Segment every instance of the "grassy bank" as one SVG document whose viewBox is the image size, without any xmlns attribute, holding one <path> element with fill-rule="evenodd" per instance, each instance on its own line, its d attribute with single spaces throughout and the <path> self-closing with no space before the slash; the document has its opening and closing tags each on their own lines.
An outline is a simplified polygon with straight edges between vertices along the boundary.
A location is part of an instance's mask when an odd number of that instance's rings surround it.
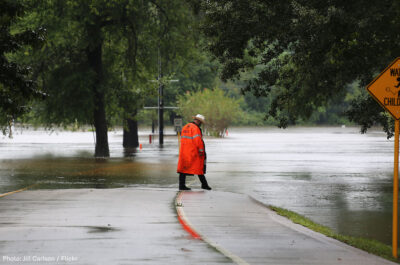
<svg viewBox="0 0 400 265">
<path fill-rule="evenodd" d="M 398 263 L 400 264 L 400 261 L 392 257 L 392 251 L 391 246 L 382 243 L 378 241 L 369 239 L 349 236 L 338 234 L 333 231 L 329 228 L 318 224 L 303 216 L 291 211 L 277 207 L 269 206 L 271 209 L 280 215 L 286 217 L 295 223 L 299 224 L 319 233 L 323 234 L 327 236 L 338 240 L 352 246 L 363 250 L 370 253 Z"/>
</svg>

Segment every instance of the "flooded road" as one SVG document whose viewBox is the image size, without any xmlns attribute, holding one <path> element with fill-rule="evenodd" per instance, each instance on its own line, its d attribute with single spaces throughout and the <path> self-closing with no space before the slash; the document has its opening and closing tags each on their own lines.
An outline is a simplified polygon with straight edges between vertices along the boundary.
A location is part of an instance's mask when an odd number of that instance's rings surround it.
<svg viewBox="0 0 400 265">
<path fill-rule="evenodd" d="M 392 181 L 393 161 L 393 140 L 387 140 L 385 134 L 378 130 L 372 131 L 365 135 L 361 135 L 358 128 L 324 127 L 326 128 L 291 128 L 284 130 L 273 128 L 241 128 L 229 130 L 229 136 L 223 139 L 205 138 L 208 158 L 207 178 L 213 189 L 249 194 L 268 204 L 286 208 L 309 217 L 316 222 L 330 227 L 340 233 L 377 239 L 388 244 L 391 243 Z M 178 155 L 177 137 L 166 136 L 164 145 L 161 149 L 156 142 L 152 144 L 148 143 L 148 131 L 144 130 L 140 132 L 143 150 L 128 150 L 122 149 L 122 131 L 109 132 L 111 159 L 93 159 L 94 147 L 93 132 L 62 132 L 26 131 L 16 130 L 13 140 L 3 137 L 0 141 L 0 194 L 34 184 L 36 189 L 90 188 L 108 188 L 132 186 L 161 187 L 177 188 L 177 176 L 175 172 Z M 194 177 L 189 177 L 188 182 L 192 188 L 199 188 L 201 183 Z"/>
</svg>

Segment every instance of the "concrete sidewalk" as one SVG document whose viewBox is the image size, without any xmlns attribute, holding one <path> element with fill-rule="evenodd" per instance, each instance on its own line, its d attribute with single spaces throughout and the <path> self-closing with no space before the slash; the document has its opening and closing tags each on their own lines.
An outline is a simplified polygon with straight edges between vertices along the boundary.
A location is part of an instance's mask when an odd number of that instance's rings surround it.
<svg viewBox="0 0 400 265">
<path fill-rule="evenodd" d="M 182 192 L 177 200 L 181 213 L 188 224 L 200 237 L 239 264 L 304 265 L 314 264 L 319 265 L 343 264 L 350 265 L 374 265 L 397 264 L 367 253 L 293 223 L 287 219 L 278 215 L 274 212 L 246 195 L 225 192 L 207 191 L 201 192 Z"/>
<path fill-rule="evenodd" d="M 52 190 L 30 190 L 8 195 L 0 198 L 0 264 L 163 264 L 272 264 L 276 265 L 311 264 L 361 264 L 365 265 L 378 264 L 394 264 L 321 235 L 291 222 L 252 200 L 246 195 L 214 191 L 194 191 L 177 193 L 176 189 L 119 188 L 121 189 L 74 189 Z M 201 239 L 195 239 L 196 233 L 200 234 Z M 184 223 L 180 225 L 178 218 Z M 193 233 L 188 233 L 184 228 Z"/>
<path fill-rule="evenodd" d="M 17 193 L 0 198 L 0 264 L 105 264 L 109 265 L 122 264 L 231 264 L 231 260 L 215 250 L 203 241 L 194 239 L 183 229 L 177 219 L 175 208 L 173 203 L 177 192 L 176 189 L 153 189 L 124 188 L 120 189 L 75 189 L 53 190 L 30 190 Z"/>
</svg>

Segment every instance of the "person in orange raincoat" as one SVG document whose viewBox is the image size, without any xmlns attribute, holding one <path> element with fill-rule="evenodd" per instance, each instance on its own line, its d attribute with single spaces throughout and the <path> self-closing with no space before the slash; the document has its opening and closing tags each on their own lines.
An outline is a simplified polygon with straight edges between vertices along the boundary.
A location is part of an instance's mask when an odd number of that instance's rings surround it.
<svg viewBox="0 0 400 265">
<path fill-rule="evenodd" d="M 187 187 L 185 183 L 187 175 L 198 175 L 200 181 L 202 185 L 202 189 L 211 190 L 204 175 L 206 171 L 206 157 L 205 146 L 202 135 L 202 131 L 200 127 L 205 121 L 204 115 L 198 114 L 193 118 L 193 122 L 187 124 L 182 128 L 180 149 L 177 170 L 179 174 L 179 190 L 192 190 Z"/>
</svg>

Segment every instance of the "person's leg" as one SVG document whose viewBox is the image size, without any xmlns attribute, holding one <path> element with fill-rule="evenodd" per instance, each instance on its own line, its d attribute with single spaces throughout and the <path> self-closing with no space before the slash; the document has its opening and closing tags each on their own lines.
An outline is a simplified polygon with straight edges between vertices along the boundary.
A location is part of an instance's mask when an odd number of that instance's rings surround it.
<svg viewBox="0 0 400 265">
<path fill-rule="evenodd" d="M 186 187 L 185 183 L 186 179 L 186 174 L 182 173 L 179 173 L 179 190 L 191 190 L 190 188 Z"/>
<path fill-rule="evenodd" d="M 211 190 L 211 186 L 210 188 L 209 186 L 206 179 L 204 175 L 198 175 L 200 181 L 202 185 L 202 187 L 201 185 L 202 189 Z"/>
</svg>

